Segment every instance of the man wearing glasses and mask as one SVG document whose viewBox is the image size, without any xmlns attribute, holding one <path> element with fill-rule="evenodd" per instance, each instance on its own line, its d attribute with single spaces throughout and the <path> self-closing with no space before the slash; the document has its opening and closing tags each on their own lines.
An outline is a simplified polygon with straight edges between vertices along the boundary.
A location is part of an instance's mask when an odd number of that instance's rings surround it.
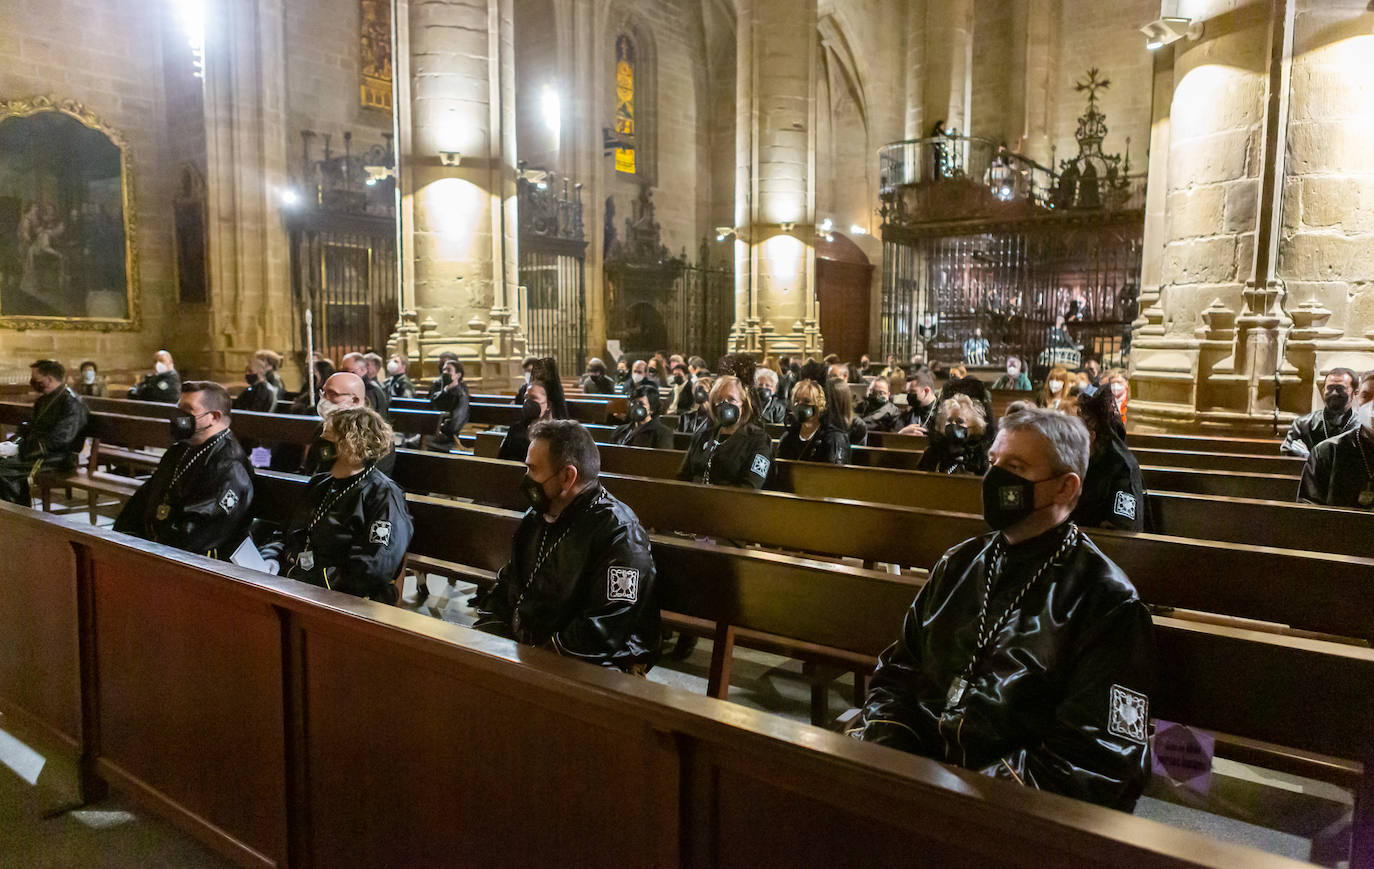
<svg viewBox="0 0 1374 869">
<path fill-rule="evenodd" d="M 1149 694 L 1153 686 L 1155 659 L 1151 617 L 1128 578 L 1070 520 L 1089 460 L 1089 434 L 1079 419 L 1034 407 L 1006 416 L 990 451 L 992 465 L 983 482 L 984 516 L 994 531 L 951 548 L 934 567 L 906 617 L 901 637 L 881 655 L 868 697 L 852 735 L 1010 781 L 1131 812 L 1148 777 Z"/>
<path fill-rule="evenodd" d="M 231 398 L 222 385 L 207 381 L 182 382 L 177 411 L 170 421 L 174 444 L 166 451 L 152 477 L 144 483 L 122 509 L 114 524 L 114 530 L 197 554 L 227 559 L 246 534 L 253 497 L 253 470 L 239 443 L 230 430 Z"/>
<path fill-rule="evenodd" d="M 596 444 L 584 427 L 572 420 L 547 420 L 532 426 L 526 460 L 527 474 L 520 488 L 531 505 L 516 530 L 510 562 L 499 571 L 495 586 L 479 596 L 474 627 L 547 649 L 568 657 L 642 676 L 655 664 L 660 647 L 660 614 L 655 592 L 655 570 L 648 536 L 633 511 L 606 491 L 599 482 L 600 462 Z"/>
<path fill-rule="evenodd" d="M 1308 458 L 1319 443 L 1357 427 L 1352 408 L 1352 399 L 1356 386 L 1356 374 L 1348 368 L 1334 368 L 1326 376 L 1323 383 L 1323 407 L 1294 420 L 1280 448 L 1282 454 Z"/>
</svg>

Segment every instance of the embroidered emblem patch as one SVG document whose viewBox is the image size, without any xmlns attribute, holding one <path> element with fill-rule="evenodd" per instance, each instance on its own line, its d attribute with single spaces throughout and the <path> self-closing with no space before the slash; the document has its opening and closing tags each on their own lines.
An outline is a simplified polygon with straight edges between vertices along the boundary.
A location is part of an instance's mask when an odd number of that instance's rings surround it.
<svg viewBox="0 0 1374 869">
<path fill-rule="evenodd" d="M 1131 520 L 1136 519 L 1136 500 L 1132 494 L 1124 491 L 1118 491 L 1115 496 L 1113 512 L 1118 515 Z"/>
<path fill-rule="evenodd" d="M 637 601 L 639 580 L 640 575 L 638 569 L 622 567 L 610 567 L 608 574 L 608 583 L 607 596 L 608 600 L 619 600 L 633 603 Z"/>
<path fill-rule="evenodd" d="M 1011 486 L 999 488 L 999 498 L 1002 509 L 1016 509 L 1022 507 L 1024 500 L 1024 494 L 1022 488 L 1018 486 Z"/>
<path fill-rule="evenodd" d="M 159 381 L 157 385 L 159 389 L 165 390 L 169 388 L 169 384 L 165 381 Z"/>
<path fill-rule="evenodd" d="M 386 521 L 378 521 L 372 523 L 369 536 L 369 541 L 374 544 L 378 544 L 385 546 L 389 544 L 391 539 L 391 523 Z"/>
<path fill-rule="evenodd" d="M 236 506 L 239 500 L 237 494 L 231 489 L 226 489 L 218 503 L 221 508 L 227 513 L 231 513 Z"/>
<path fill-rule="evenodd" d="M 752 463 L 751 472 L 759 476 L 766 476 L 770 467 L 770 461 L 764 454 L 756 454 Z"/>
<path fill-rule="evenodd" d="M 1143 744 L 1147 741 L 1148 707 L 1148 697 L 1115 684 L 1111 686 L 1108 730 L 1110 734 Z"/>
</svg>

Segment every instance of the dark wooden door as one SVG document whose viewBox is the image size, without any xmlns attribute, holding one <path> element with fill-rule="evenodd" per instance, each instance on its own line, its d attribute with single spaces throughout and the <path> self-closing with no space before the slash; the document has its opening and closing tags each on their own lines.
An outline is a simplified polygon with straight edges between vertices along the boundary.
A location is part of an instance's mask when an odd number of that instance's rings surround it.
<svg viewBox="0 0 1374 869">
<path fill-rule="evenodd" d="M 820 313 L 820 324 L 826 352 L 836 354 L 843 360 L 857 362 L 861 354 L 874 351 L 877 341 L 870 346 L 869 333 L 872 276 L 874 268 L 855 244 L 837 233 L 834 242 L 818 245 L 816 265 L 816 282 Z"/>
</svg>

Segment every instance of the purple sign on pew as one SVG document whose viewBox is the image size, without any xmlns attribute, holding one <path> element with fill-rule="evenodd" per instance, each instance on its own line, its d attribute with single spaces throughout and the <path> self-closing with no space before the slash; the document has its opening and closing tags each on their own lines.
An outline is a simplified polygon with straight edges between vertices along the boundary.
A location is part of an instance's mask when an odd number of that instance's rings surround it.
<svg viewBox="0 0 1374 869">
<path fill-rule="evenodd" d="M 1163 777 L 1196 793 L 1205 796 L 1209 793 L 1215 742 L 1214 737 L 1177 723 L 1157 720 L 1153 740 L 1152 763 L 1154 775 Z"/>
<path fill-rule="evenodd" d="M 271 453 L 267 448 L 261 447 L 256 447 L 252 449 L 249 457 L 250 463 L 254 468 L 265 468 L 270 465 L 271 457 Z"/>
</svg>

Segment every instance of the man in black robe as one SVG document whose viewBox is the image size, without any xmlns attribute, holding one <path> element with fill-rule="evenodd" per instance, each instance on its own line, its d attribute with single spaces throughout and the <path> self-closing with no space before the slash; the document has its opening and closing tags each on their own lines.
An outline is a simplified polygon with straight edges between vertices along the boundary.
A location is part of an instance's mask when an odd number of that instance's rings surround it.
<svg viewBox="0 0 1374 869">
<path fill-rule="evenodd" d="M 1354 372 L 1346 368 L 1334 368 L 1326 376 L 1323 383 L 1323 407 L 1295 419 L 1279 449 L 1282 454 L 1307 458 L 1319 443 L 1355 428 L 1353 411 L 1350 406 L 1356 380 Z"/>
<path fill-rule="evenodd" d="M 1299 501 L 1318 505 L 1366 510 L 1374 509 L 1374 426 L 1371 421 L 1374 416 L 1374 371 L 1368 371 L 1360 377 L 1352 418 L 1352 427 L 1341 434 L 1318 443 L 1306 461 L 1300 486 Z"/>
<path fill-rule="evenodd" d="M 253 471 L 240 445 L 230 431 L 231 397 L 221 384 L 207 381 L 188 381 L 182 384 L 177 416 L 172 417 L 171 425 L 176 442 L 164 455 L 152 477 L 144 483 L 122 509 L 114 524 L 115 530 L 191 552 L 227 560 L 246 535 L 253 498 Z"/>
<path fill-rule="evenodd" d="M 912 604 L 899 639 L 881 655 L 868 698 L 851 735 L 1032 787 L 1128 811 L 1132 810 L 1149 775 L 1149 694 L 1153 687 L 1155 660 L 1151 617 L 1129 580 L 1070 519 L 1088 463 L 1089 435 L 1079 419 L 1034 407 L 1006 417 L 990 453 L 993 464 L 983 482 L 984 516 L 995 531 L 957 545 L 942 557 Z"/>
<path fill-rule="evenodd" d="M 27 506 L 31 505 L 30 482 L 34 474 L 43 469 L 74 469 L 83 444 L 88 411 L 84 403 L 65 384 L 65 368 L 54 360 L 40 360 L 31 366 L 30 388 L 38 395 L 29 421 L 21 426 L 17 436 L 11 440 L 0 442 L 0 500 Z"/>
</svg>

